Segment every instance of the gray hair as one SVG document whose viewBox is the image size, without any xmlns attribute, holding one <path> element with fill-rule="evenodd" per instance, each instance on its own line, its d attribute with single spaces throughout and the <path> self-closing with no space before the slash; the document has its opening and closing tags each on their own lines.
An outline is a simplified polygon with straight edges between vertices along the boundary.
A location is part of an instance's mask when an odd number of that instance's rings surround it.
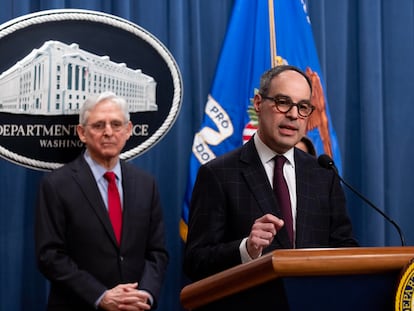
<svg viewBox="0 0 414 311">
<path fill-rule="evenodd" d="M 105 100 L 108 100 L 118 105 L 121 109 L 124 115 L 124 118 L 127 123 L 130 119 L 130 115 L 128 109 L 128 105 L 125 100 L 125 99 L 119 96 L 112 92 L 107 91 L 100 94 L 97 94 L 88 98 L 84 103 L 81 108 L 79 114 L 79 124 L 85 126 L 87 123 L 90 111 L 93 110 L 96 105 Z"/>
</svg>

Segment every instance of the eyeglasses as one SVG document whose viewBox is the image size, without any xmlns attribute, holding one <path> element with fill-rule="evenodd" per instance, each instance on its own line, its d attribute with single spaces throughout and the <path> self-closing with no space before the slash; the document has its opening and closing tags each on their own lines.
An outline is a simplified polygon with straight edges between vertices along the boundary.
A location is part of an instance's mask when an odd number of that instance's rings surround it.
<svg viewBox="0 0 414 311">
<path fill-rule="evenodd" d="M 297 107 L 299 116 L 303 117 L 304 118 L 309 117 L 315 109 L 315 107 L 311 104 L 309 100 L 302 100 L 297 103 L 294 103 L 290 97 L 282 95 L 275 95 L 277 96 L 273 97 L 262 96 L 262 98 L 270 100 L 274 102 L 274 105 L 278 111 L 282 113 L 286 113 L 288 112 L 295 106 Z"/>
<path fill-rule="evenodd" d="M 103 121 L 99 121 L 91 124 L 86 124 L 86 125 L 91 127 L 93 130 L 98 132 L 102 132 L 105 130 L 108 123 L 107 123 Z M 114 132 L 119 132 L 127 123 L 128 122 L 124 122 L 115 120 L 114 121 L 110 121 L 109 124 L 111 128 Z"/>
</svg>

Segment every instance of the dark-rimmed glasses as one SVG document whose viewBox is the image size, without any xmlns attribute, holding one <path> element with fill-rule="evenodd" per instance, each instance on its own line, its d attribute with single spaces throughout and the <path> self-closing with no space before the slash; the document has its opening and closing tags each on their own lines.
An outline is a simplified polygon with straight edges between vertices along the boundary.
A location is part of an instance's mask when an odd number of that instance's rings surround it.
<svg viewBox="0 0 414 311">
<path fill-rule="evenodd" d="M 286 113 L 290 111 L 292 107 L 296 106 L 298 110 L 298 114 L 302 117 L 305 118 L 310 116 L 315 109 L 315 107 L 311 104 L 309 100 L 302 100 L 297 103 L 294 103 L 290 97 L 282 95 L 277 95 L 274 97 L 262 96 L 263 99 L 265 99 L 273 101 L 274 105 L 278 111 L 282 113 Z"/>
</svg>

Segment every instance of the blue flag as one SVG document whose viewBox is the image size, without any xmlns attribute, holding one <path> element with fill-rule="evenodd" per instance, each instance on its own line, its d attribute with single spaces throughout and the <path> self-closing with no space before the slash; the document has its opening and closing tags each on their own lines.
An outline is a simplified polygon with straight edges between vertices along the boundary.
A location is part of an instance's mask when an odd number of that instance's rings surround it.
<svg viewBox="0 0 414 311">
<path fill-rule="evenodd" d="M 194 183 L 200 166 L 214 158 L 240 146 L 252 136 L 256 129 L 257 123 L 257 118 L 252 108 L 250 99 L 254 97 L 254 92 L 259 86 L 261 74 L 272 67 L 283 64 L 290 64 L 298 67 L 305 71 L 312 80 L 314 91 L 312 97 L 312 102 L 316 109 L 309 120 L 307 136 L 311 139 L 318 154 L 327 153 L 334 159 L 337 167 L 341 172 L 341 161 L 336 136 L 331 121 L 325 94 L 323 81 L 311 27 L 304 0 L 236 0 L 217 68 L 212 88 L 205 107 L 205 115 L 199 131 L 195 134 L 192 149 L 189 175 L 180 225 L 180 236 L 186 241 L 190 199 Z"/>
</svg>

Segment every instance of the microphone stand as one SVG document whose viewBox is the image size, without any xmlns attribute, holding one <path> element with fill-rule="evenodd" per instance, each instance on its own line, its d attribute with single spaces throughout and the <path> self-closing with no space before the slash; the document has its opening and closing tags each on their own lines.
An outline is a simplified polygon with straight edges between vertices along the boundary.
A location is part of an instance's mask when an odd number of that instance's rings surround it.
<svg viewBox="0 0 414 311">
<path fill-rule="evenodd" d="M 353 192 L 366 203 L 374 209 L 379 213 L 396 228 L 400 237 L 401 242 L 401 246 L 405 246 L 405 239 L 403 233 L 401 229 L 395 221 L 391 219 L 388 215 L 378 208 L 370 201 L 362 195 L 344 180 L 339 174 L 335 166 L 331 166 L 336 174 L 342 183 L 344 184 Z"/>
</svg>

